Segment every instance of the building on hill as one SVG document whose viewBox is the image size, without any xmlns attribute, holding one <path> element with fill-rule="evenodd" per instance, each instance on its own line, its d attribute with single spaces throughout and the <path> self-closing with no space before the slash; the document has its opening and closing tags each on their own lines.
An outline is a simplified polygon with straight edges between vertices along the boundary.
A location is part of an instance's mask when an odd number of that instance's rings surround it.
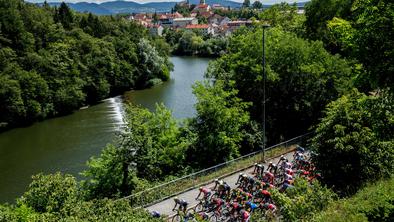
<svg viewBox="0 0 394 222">
<path fill-rule="evenodd" d="M 220 24 L 220 22 L 223 18 L 223 16 L 216 14 L 214 14 L 208 18 L 208 23 L 211 24 Z"/>
<path fill-rule="evenodd" d="M 211 25 L 205 24 L 198 24 L 194 25 L 188 25 L 184 28 L 187 30 L 194 30 L 201 31 L 202 34 L 207 35 L 215 35 L 214 29 Z"/>
<path fill-rule="evenodd" d="M 222 11 L 227 10 L 227 8 L 219 4 L 213 4 L 212 6 L 212 10 L 224 10 Z"/>
<path fill-rule="evenodd" d="M 171 25 L 175 28 L 184 28 L 188 25 L 194 25 L 198 24 L 198 19 L 193 17 L 188 17 L 184 18 L 177 18 L 173 19 L 173 25 Z"/>
<path fill-rule="evenodd" d="M 159 24 L 148 24 L 147 27 L 149 29 L 149 33 L 154 36 L 162 36 L 164 28 Z"/>
<path fill-rule="evenodd" d="M 199 12 L 198 14 L 199 16 L 207 19 L 214 15 L 214 13 L 210 11 L 206 12 Z"/>
<path fill-rule="evenodd" d="M 172 14 L 172 16 L 174 19 L 178 18 L 182 18 L 185 17 L 181 14 L 177 12 L 176 12 Z"/>
<path fill-rule="evenodd" d="M 211 11 L 211 7 L 207 4 L 206 5 L 205 0 L 201 0 L 200 3 L 201 4 L 199 4 L 194 8 L 192 12 L 200 13 L 203 12 L 207 12 Z"/>
<path fill-rule="evenodd" d="M 228 23 L 232 21 L 229 17 L 225 17 L 220 21 L 219 25 L 222 26 L 229 24 Z"/>
<path fill-rule="evenodd" d="M 232 32 L 237 29 L 241 27 L 241 26 L 245 26 L 247 27 L 251 26 L 253 22 L 249 20 L 245 21 L 238 20 L 236 21 L 231 21 L 227 23 L 228 29 L 231 33 Z"/>
</svg>

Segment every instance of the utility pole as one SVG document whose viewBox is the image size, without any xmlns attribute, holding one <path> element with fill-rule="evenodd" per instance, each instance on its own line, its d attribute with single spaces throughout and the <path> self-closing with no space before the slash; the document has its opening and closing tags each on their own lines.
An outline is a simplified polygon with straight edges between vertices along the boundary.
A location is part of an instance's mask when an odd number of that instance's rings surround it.
<svg viewBox="0 0 394 222">
<path fill-rule="evenodd" d="M 266 78 L 267 80 L 265 69 L 266 64 L 265 57 L 265 29 L 269 28 L 271 26 L 267 24 L 263 24 L 263 147 L 262 145 L 263 153 L 263 162 L 265 162 L 265 158 L 266 140 Z"/>
</svg>

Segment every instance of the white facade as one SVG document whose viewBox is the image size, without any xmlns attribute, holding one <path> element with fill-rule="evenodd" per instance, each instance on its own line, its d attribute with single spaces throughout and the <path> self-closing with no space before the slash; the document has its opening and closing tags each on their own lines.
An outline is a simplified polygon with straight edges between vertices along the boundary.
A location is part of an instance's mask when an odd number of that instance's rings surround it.
<svg viewBox="0 0 394 222">
<path fill-rule="evenodd" d="M 186 27 L 188 25 L 194 25 L 198 24 L 198 19 L 196 18 L 190 17 L 186 17 L 188 18 L 177 18 L 173 19 L 173 27 L 177 27 L 182 28 Z"/>
</svg>

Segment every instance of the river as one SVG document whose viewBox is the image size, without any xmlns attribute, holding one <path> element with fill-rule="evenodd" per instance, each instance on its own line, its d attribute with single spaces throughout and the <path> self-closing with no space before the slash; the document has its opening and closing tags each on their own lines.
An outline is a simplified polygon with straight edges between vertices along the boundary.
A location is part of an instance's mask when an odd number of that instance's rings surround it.
<svg viewBox="0 0 394 222">
<path fill-rule="evenodd" d="M 113 139 L 115 134 L 123 124 L 122 116 L 123 104 L 123 96 L 107 99 L 96 105 L 77 111 L 70 115 L 51 119 L 36 123 L 29 127 L 13 129 L 0 134 L 0 203 L 7 202 L 14 202 L 16 197 L 21 196 L 31 181 L 31 176 L 38 173 L 53 173 L 57 171 L 71 174 L 79 178 L 78 173 L 87 168 L 85 164 L 90 157 L 99 155 L 103 147 Z M 150 89 L 127 92 L 124 97 L 153 111 L 156 103 L 162 102 L 172 111 L 174 116 L 179 119 L 191 117 L 195 114 L 194 104 L 196 100 L 192 92 L 191 86 L 194 82 L 202 79 L 209 61 L 208 59 L 192 57 L 171 57 L 175 69 L 171 74 L 171 79 L 163 84 Z"/>
</svg>

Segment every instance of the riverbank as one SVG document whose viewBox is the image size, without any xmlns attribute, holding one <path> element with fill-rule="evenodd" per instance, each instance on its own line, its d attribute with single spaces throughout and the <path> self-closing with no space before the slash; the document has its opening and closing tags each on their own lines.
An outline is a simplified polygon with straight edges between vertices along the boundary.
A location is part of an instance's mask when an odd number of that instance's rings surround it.
<svg viewBox="0 0 394 222">
<path fill-rule="evenodd" d="M 15 198 L 21 195 L 31 180 L 31 176 L 40 172 L 51 173 L 58 171 L 71 174 L 78 177 L 80 172 L 86 168 L 85 163 L 91 156 L 98 155 L 107 143 L 111 142 L 123 123 L 122 117 L 123 99 L 153 110 L 156 103 L 163 103 L 172 110 L 175 117 L 179 119 L 191 117 L 195 114 L 194 107 L 195 99 L 190 86 L 196 81 L 202 80 L 209 61 L 209 59 L 194 57 L 170 57 L 174 65 L 174 70 L 171 74 L 171 78 L 166 82 L 148 89 L 131 91 L 122 96 L 107 99 L 96 105 L 93 105 L 86 109 L 79 110 L 70 115 L 45 120 L 23 128 L 15 128 L 0 134 L 0 177 L 0 202 L 13 202 Z"/>
</svg>

